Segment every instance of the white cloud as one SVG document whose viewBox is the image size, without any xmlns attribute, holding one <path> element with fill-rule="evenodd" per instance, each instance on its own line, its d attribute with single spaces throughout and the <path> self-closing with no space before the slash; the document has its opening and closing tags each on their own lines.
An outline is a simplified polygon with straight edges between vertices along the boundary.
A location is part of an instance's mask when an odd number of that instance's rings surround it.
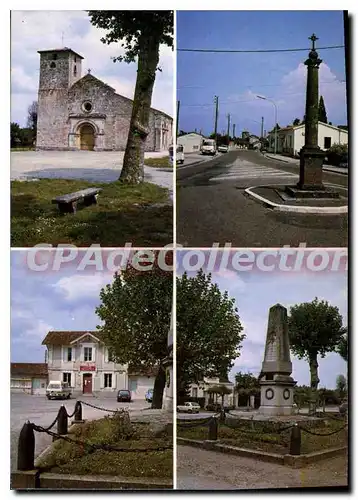
<svg viewBox="0 0 358 500">
<path fill-rule="evenodd" d="M 113 281 L 113 274 L 108 272 L 104 273 L 97 273 L 93 275 L 83 274 L 74 274 L 71 276 L 64 277 L 60 279 L 52 285 L 53 289 L 69 302 L 73 301 L 99 298 L 101 289 L 107 284 Z"/>
</svg>

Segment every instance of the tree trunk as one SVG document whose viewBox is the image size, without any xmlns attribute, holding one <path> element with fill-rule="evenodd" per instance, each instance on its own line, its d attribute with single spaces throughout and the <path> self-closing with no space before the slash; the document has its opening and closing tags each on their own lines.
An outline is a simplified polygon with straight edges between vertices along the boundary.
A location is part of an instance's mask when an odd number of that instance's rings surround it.
<svg viewBox="0 0 358 500">
<path fill-rule="evenodd" d="M 159 40 L 154 36 L 144 36 L 140 42 L 141 47 L 138 59 L 137 77 L 128 137 L 120 179 L 123 182 L 129 184 L 137 184 L 143 182 L 144 178 L 144 156 L 146 139 L 150 131 L 149 126 L 149 119 L 153 88 L 159 60 Z"/>
<path fill-rule="evenodd" d="M 317 403 L 317 391 L 318 385 L 320 381 L 318 377 L 318 369 L 317 354 L 310 356 L 309 362 L 311 381 L 311 385 L 310 383 L 311 390 L 309 408 L 309 413 L 315 414 L 316 413 Z"/>
<path fill-rule="evenodd" d="M 166 372 L 163 366 L 159 365 L 158 371 L 154 384 L 152 404 L 151 408 L 156 409 L 162 409 L 163 395 L 166 382 Z"/>
</svg>

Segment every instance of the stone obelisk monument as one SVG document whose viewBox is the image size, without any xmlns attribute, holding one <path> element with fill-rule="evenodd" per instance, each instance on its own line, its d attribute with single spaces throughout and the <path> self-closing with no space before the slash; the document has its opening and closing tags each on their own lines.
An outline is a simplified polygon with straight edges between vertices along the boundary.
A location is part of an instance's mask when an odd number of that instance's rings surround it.
<svg viewBox="0 0 358 500">
<path fill-rule="evenodd" d="M 168 348 L 168 356 L 164 361 L 164 365 L 166 369 L 166 384 L 163 397 L 163 409 L 169 411 L 173 411 L 173 309 L 171 313 L 170 328 L 168 334 L 168 338 L 167 342 Z"/>
<path fill-rule="evenodd" d="M 290 352 L 288 330 L 287 309 L 279 304 L 270 308 L 264 358 L 261 372 L 262 376 L 260 380 L 261 390 L 261 405 L 258 412 L 267 415 L 291 415 L 293 412 L 293 389 L 296 383 L 291 376 L 292 370 L 292 364 L 290 358 Z"/>
</svg>

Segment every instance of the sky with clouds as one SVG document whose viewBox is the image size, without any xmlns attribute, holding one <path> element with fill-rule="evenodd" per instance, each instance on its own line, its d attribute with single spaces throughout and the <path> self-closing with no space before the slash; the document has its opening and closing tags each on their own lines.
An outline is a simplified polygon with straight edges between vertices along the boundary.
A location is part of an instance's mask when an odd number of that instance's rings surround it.
<svg viewBox="0 0 358 500">
<path fill-rule="evenodd" d="M 86 11 L 43 11 L 12 11 L 11 20 L 11 121 L 15 121 L 22 126 L 26 126 L 27 114 L 28 107 L 37 97 L 39 77 L 39 65 L 40 57 L 37 51 L 56 48 L 69 47 L 83 56 L 82 67 L 83 77 L 89 67 L 93 75 L 113 87 L 120 94 L 133 99 L 137 68 L 135 63 L 113 63 L 110 57 L 121 55 L 123 51 L 119 44 L 105 45 L 99 40 L 106 32 L 92 26 Z M 163 72 L 157 72 L 152 101 L 153 107 L 173 116 L 173 64 L 174 53 L 168 46 L 161 46 L 159 65 Z"/>
<path fill-rule="evenodd" d="M 223 291 L 228 291 L 230 297 L 234 298 L 238 312 L 246 337 L 242 344 L 240 357 L 236 359 L 229 378 L 233 380 L 235 373 L 239 371 L 252 373 L 257 376 L 260 372 L 262 364 L 267 330 L 268 314 L 269 308 L 279 303 L 288 309 L 295 304 L 312 301 L 316 297 L 321 300 L 327 300 L 330 304 L 338 307 L 343 319 L 343 324 L 347 326 L 347 273 L 343 271 L 305 272 L 285 272 L 276 270 L 275 272 L 243 271 L 235 271 L 229 268 L 212 272 L 212 280 Z M 320 387 L 335 388 L 337 374 L 347 374 L 347 364 L 337 353 L 330 353 L 323 359 L 319 359 L 319 369 Z M 299 385 L 310 385 L 309 366 L 305 360 L 299 360 L 291 355 L 291 360 L 293 364 L 293 376 Z M 180 250 L 178 260 L 179 274 L 183 273 L 181 262 L 186 250 Z M 189 271 L 188 276 L 195 276 L 196 272 Z"/>
<path fill-rule="evenodd" d="M 178 52 L 177 65 L 177 91 L 180 102 L 179 130 L 190 131 L 196 129 L 206 135 L 213 133 L 214 121 L 214 96 L 219 95 L 219 111 L 218 132 L 227 131 L 227 114 L 231 113 L 231 124 L 236 124 L 236 136 L 245 130 L 259 135 L 261 128 L 261 117 L 264 117 L 264 129 L 268 131 L 274 126 L 274 105 L 256 97 L 260 95 L 275 100 L 278 110 L 278 121 L 281 127 L 289 125 L 296 118 L 302 119 L 305 113 L 306 67 L 303 63 L 308 56 L 308 52 L 250 53 L 210 53 Z M 343 11 L 273 11 L 199 12 L 193 11 L 177 12 L 177 48 L 249 50 L 302 48 L 309 47 L 311 43 L 308 39 L 314 32 L 318 37 L 317 47 L 344 45 Z M 320 83 L 320 93 L 324 98 L 328 119 L 335 125 L 347 124 L 344 48 L 319 51 L 322 62 L 319 73 Z"/>
</svg>

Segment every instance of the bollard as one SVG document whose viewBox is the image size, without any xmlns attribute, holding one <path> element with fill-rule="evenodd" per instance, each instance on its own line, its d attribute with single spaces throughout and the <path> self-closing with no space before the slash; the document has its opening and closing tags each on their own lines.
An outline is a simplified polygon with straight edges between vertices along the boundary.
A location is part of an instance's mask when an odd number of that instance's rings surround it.
<svg viewBox="0 0 358 500">
<path fill-rule="evenodd" d="M 80 401 L 77 401 L 75 405 L 75 412 L 74 419 L 73 423 L 80 422 L 82 421 L 82 406 Z"/>
<path fill-rule="evenodd" d="M 35 440 L 34 431 L 32 426 L 28 420 L 23 426 L 20 433 L 18 443 L 17 470 L 23 471 L 34 470 Z"/>
<path fill-rule="evenodd" d="M 209 422 L 209 435 L 208 439 L 211 440 L 215 441 L 217 440 L 218 428 L 218 423 L 216 418 L 212 418 Z"/>
<path fill-rule="evenodd" d="M 297 423 L 291 430 L 290 450 L 290 454 L 293 455 L 300 455 L 301 453 L 301 430 Z"/>
<path fill-rule="evenodd" d="M 67 434 L 68 432 L 68 420 L 67 413 L 66 409 L 64 405 L 62 405 L 59 410 L 58 416 L 57 427 L 57 433 L 61 435 Z"/>
</svg>

